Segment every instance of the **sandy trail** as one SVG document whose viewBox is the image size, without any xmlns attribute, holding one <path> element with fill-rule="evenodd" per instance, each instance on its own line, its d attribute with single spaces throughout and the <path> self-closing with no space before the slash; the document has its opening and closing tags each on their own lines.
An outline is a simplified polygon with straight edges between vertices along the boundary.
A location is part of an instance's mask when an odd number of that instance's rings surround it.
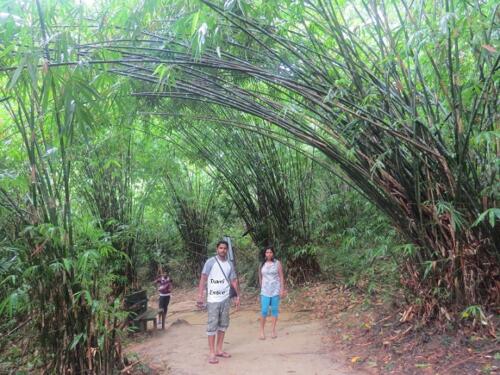
<svg viewBox="0 0 500 375">
<path fill-rule="evenodd" d="M 321 320 L 310 320 L 308 312 L 299 312 L 287 311 L 286 306 L 281 309 L 278 325 L 278 338 L 262 340 L 258 340 L 259 309 L 257 301 L 243 303 L 239 311 L 232 309 L 230 326 L 225 337 L 224 350 L 232 354 L 231 359 L 219 358 L 219 364 L 208 364 L 208 344 L 205 332 L 206 322 L 206 312 L 197 310 L 194 305 L 194 292 L 193 299 L 177 302 L 174 295 L 168 313 L 166 329 L 150 333 L 141 343 L 132 343 L 126 351 L 137 353 L 143 362 L 164 374 L 175 375 L 252 375 L 283 374 L 332 375 L 355 374 L 359 373 L 343 365 L 341 356 L 327 349 L 324 342 L 326 331 Z M 266 325 L 266 333 L 270 337 L 270 326 Z"/>
</svg>

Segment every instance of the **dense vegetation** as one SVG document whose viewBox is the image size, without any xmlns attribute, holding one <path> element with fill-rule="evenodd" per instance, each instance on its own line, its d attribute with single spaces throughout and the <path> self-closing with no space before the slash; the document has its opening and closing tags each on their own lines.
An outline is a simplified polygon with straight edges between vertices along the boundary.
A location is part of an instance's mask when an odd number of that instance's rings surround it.
<svg viewBox="0 0 500 375">
<path fill-rule="evenodd" d="M 159 269 L 167 269 L 178 282 L 195 283 L 204 260 L 222 235 L 235 237 L 240 271 L 249 288 L 255 285 L 255 270 L 259 249 L 270 242 L 276 245 L 292 284 L 320 277 L 361 287 L 371 292 L 402 288 L 422 320 L 458 319 L 463 310 L 485 317 L 484 311 L 500 303 L 498 176 L 499 136 L 498 125 L 499 53 L 493 42 L 498 39 L 498 5 L 493 0 L 469 3 L 450 0 L 406 2 L 265 0 L 101 2 L 16 1 L 0 0 L 0 330 L 0 356 L 5 370 L 21 366 L 26 369 L 42 368 L 51 373 L 111 373 L 120 363 L 120 342 L 124 329 L 123 295 L 148 283 Z"/>
</svg>

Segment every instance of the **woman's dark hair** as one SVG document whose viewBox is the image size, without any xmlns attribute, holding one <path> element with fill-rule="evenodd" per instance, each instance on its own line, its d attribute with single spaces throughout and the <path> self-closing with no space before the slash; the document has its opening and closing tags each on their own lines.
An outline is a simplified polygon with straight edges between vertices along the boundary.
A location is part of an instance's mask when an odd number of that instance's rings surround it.
<svg viewBox="0 0 500 375">
<path fill-rule="evenodd" d="M 261 268 L 263 267 L 266 261 L 266 257 L 265 254 L 268 249 L 270 249 L 273 253 L 273 263 L 275 260 L 275 251 L 273 246 L 271 245 L 264 247 L 262 253 L 262 257 Z"/>
</svg>

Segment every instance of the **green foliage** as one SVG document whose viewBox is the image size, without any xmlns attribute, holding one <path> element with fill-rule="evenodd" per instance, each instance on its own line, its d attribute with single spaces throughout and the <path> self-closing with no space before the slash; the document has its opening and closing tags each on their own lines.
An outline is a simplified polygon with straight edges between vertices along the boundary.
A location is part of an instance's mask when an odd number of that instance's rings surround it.
<svg viewBox="0 0 500 375">
<path fill-rule="evenodd" d="M 191 275 L 184 271 L 184 277 L 190 277 L 195 280 L 201 272 L 203 265 L 207 258 L 207 249 L 214 218 L 214 207 L 216 203 L 219 192 L 219 188 L 214 182 L 210 181 L 209 176 L 204 173 L 187 169 L 178 169 L 175 174 L 171 172 L 166 171 L 165 176 L 166 204 L 166 208 L 171 215 L 181 238 L 184 243 L 184 251 L 183 263 L 191 269 Z"/>
<path fill-rule="evenodd" d="M 472 320 L 474 325 L 478 323 L 482 325 L 486 326 L 489 324 L 487 319 L 481 307 L 482 306 L 475 305 L 471 305 L 473 306 L 468 306 L 463 312 L 462 310 L 461 317 L 463 319 L 468 319 Z"/>
<path fill-rule="evenodd" d="M 500 218 L 500 209 L 496 208 L 490 208 L 480 214 L 476 221 L 471 226 L 475 226 L 479 224 L 487 218 L 488 218 L 488 222 L 491 227 L 495 228 L 496 223 Z"/>
<path fill-rule="evenodd" d="M 198 278 L 200 265 L 222 235 L 230 234 L 241 251 L 239 266 L 244 280 L 254 286 L 259 247 L 273 241 L 290 274 L 297 280 L 319 273 L 318 262 L 326 275 L 371 291 L 397 284 L 397 277 L 418 296 L 419 305 L 431 315 L 440 304 L 465 304 L 464 318 L 483 319 L 483 305 L 493 304 L 498 262 L 498 132 L 496 128 L 499 57 L 495 46 L 498 6 L 495 2 L 407 2 L 283 1 L 111 1 L 89 4 L 66 2 L 3 2 L 0 31 L 0 329 L 13 335 L 1 339 L 0 352 L 24 333 L 33 333 L 28 347 L 34 358 L 20 367 L 31 371 L 82 372 L 112 373 L 116 364 L 114 345 L 123 332 L 119 327 L 124 319 L 120 299 L 124 292 L 150 280 L 163 267 L 176 279 L 191 283 Z M 24 322 L 26 330 L 12 331 Z"/>
<path fill-rule="evenodd" d="M 341 279 L 346 285 L 359 287 L 369 292 L 381 291 L 388 293 L 399 285 L 397 270 L 404 259 L 408 257 L 412 245 L 403 246 L 403 258 L 400 253 L 402 246 L 397 244 L 400 240 L 385 218 L 378 213 L 375 207 L 354 191 L 345 190 L 345 186 L 340 183 L 329 188 L 324 193 L 334 190 L 325 200 L 316 219 L 319 223 L 316 227 L 315 237 L 319 242 L 317 251 L 320 255 L 320 262 L 324 277 L 332 280 Z"/>
<path fill-rule="evenodd" d="M 72 323 L 66 330 L 69 337 L 73 336 L 72 342 L 66 349 L 70 352 L 84 351 L 93 346 L 95 341 L 99 343 L 99 350 L 96 361 L 98 367 L 106 368 L 105 353 L 109 351 L 109 346 L 120 335 L 117 323 L 124 320 L 126 316 L 122 309 L 120 300 L 112 297 L 117 275 L 109 271 L 112 265 L 125 256 L 110 246 L 109 237 L 103 231 L 77 231 L 76 236 L 75 253 L 53 257 L 52 249 L 62 246 L 63 228 L 43 224 L 40 228 L 33 226 L 27 227 L 25 235 L 44 246 L 33 252 L 26 242 L 19 239 L 15 245 L 0 246 L 0 258 L 10 260 L 4 263 L 0 277 L 0 281 L 3 285 L 0 303 L 0 316 L 11 318 L 18 317 L 22 322 L 28 319 L 29 326 L 33 329 L 41 323 L 40 317 L 61 325 L 68 318 Z M 48 327 L 41 330 L 39 338 L 49 352 L 39 352 L 43 361 L 57 361 L 56 351 L 58 347 L 58 338 L 51 333 L 53 323 L 44 323 Z M 19 358 L 16 367 L 21 368 L 31 365 L 23 358 Z M 53 305 L 53 308 L 39 309 L 45 304 Z M 64 316 L 65 312 L 72 312 L 69 316 Z M 2 319 L 1 324 L 8 323 Z M 83 229 L 89 228 L 82 224 Z"/>
</svg>

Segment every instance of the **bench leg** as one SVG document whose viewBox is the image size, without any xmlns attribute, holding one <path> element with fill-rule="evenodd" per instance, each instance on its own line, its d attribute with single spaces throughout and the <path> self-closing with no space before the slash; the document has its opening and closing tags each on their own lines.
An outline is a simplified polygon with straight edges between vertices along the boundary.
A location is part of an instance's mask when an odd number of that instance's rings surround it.
<svg viewBox="0 0 500 375">
<path fill-rule="evenodd" d="M 153 325 L 155 330 L 157 330 L 157 321 L 155 316 L 155 319 L 153 321 Z"/>
</svg>

